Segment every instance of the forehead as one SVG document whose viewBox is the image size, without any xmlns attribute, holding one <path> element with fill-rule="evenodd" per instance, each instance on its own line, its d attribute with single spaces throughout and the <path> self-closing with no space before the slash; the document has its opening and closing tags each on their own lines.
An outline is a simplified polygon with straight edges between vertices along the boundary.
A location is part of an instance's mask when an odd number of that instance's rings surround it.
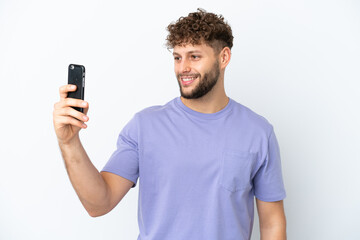
<svg viewBox="0 0 360 240">
<path fill-rule="evenodd" d="M 178 54 L 180 55 L 192 53 L 196 52 L 206 54 L 210 54 L 214 52 L 212 48 L 206 44 L 202 43 L 203 44 L 191 45 L 193 44 L 177 45 L 173 48 L 173 54 Z"/>
</svg>

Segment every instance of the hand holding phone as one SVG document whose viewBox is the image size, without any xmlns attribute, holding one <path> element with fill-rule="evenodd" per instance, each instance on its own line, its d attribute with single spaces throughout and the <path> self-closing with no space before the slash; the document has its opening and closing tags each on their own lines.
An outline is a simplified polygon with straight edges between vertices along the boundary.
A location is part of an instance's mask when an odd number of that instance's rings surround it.
<svg viewBox="0 0 360 240">
<path fill-rule="evenodd" d="M 81 129 L 87 128 L 85 122 L 89 121 L 89 117 L 86 115 L 89 108 L 89 104 L 84 100 L 84 92 L 85 70 L 84 66 L 71 64 L 69 66 L 68 84 L 60 87 L 59 91 L 60 95 L 60 102 L 55 103 L 54 107 L 53 116 L 53 121 L 55 130 L 59 143 L 63 144 L 67 144 L 77 139 L 78 133 Z"/>
<path fill-rule="evenodd" d="M 72 84 L 77 86 L 76 91 L 72 92 L 69 92 L 67 98 L 72 98 L 84 100 L 85 77 L 85 67 L 81 65 L 71 64 L 70 64 L 68 68 L 68 84 Z M 77 107 L 73 107 L 74 109 L 83 113 L 84 109 L 82 108 Z"/>
</svg>

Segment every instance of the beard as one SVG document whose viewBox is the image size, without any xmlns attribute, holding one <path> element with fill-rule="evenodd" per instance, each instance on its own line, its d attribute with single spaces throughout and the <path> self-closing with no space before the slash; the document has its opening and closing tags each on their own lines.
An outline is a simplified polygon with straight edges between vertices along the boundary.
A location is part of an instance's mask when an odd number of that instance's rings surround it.
<svg viewBox="0 0 360 240">
<path fill-rule="evenodd" d="M 192 74 L 193 76 L 197 76 L 199 81 L 199 82 L 191 92 L 187 93 L 184 92 L 183 89 L 181 82 L 181 77 L 182 73 L 177 75 L 178 82 L 180 89 L 181 96 L 186 99 L 197 99 L 202 97 L 212 90 L 212 89 L 216 84 L 218 80 L 220 74 L 219 63 L 217 59 L 210 71 L 206 72 L 203 77 L 199 74 Z M 184 75 L 189 75 L 187 74 L 183 74 Z"/>
</svg>

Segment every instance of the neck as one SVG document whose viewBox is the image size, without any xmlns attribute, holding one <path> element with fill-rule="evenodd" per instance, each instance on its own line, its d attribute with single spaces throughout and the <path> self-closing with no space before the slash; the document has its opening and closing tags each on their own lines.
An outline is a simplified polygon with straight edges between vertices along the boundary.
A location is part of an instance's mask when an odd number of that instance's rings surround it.
<svg viewBox="0 0 360 240">
<path fill-rule="evenodd" d="M 221 78 L 211 91 L 202 97 L 197 99 L 188 99 L 181 97 L 181 101 L 182 101 L 184 105 L 195 111 L 202 113 L 215 113 L 225 108 L 229 101 L 229 99 L 226 95 L 224 88 L 224 78 Z"/>
</svg>

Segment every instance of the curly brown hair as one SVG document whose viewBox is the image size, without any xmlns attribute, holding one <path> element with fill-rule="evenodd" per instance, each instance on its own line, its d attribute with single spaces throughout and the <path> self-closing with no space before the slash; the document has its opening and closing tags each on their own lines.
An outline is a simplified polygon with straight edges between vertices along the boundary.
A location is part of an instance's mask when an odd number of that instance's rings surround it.
<svg viewBox="0 0 360 240">
<path fill-rule="evenodd" d="M 172 49 L 176 46 L 183 46 L 187 44 L 197 45 L 203 43 L 207 44 L 214 49 L 217 54 L 225 47 L 229 47 L 231 49 L 233 45 L 233 37 L 231 28 L 227 22 L 224 22 L 224 17 L 221 15 L 217 15 L 213 13 L 206 12 L 205 10 L 198 8 L 196 12 L 191 13 L 186 17 L 180 17 L 174 24 L 174 22 L 168 25 L 167 29 L 169 33 L 166 39 L 166 45 L 168 49 Z"/>
</svg>

